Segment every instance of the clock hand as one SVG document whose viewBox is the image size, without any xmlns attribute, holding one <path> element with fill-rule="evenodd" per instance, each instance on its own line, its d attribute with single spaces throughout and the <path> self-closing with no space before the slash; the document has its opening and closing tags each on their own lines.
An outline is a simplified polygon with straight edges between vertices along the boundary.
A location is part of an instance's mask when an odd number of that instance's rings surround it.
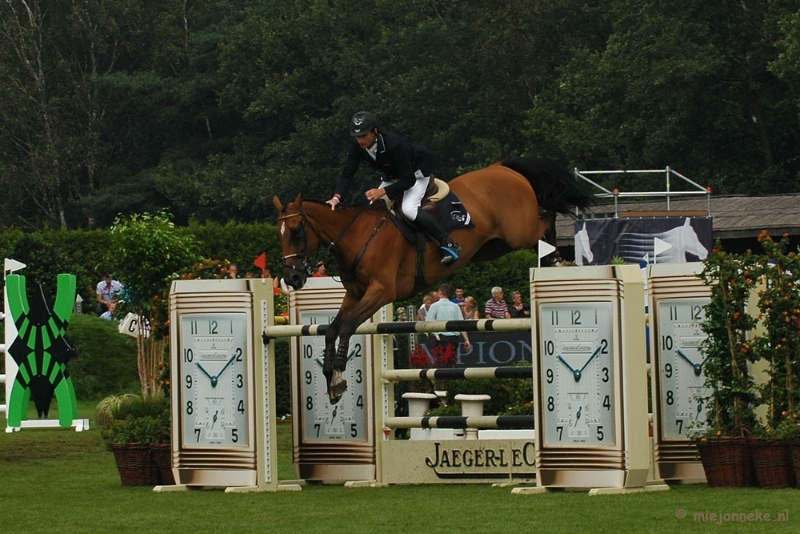
<svg viewBox="0 0 800 534">
<path fill-rule="evenodd" d="M 581 368 L 580 370 L 574 371 L 575 378 L 576 382 L 580 380 L 582 373 L 594 358 L 602 350 L 602 345 L 597 347 L 589 358 Z"/>
<path fill-rule="evenodd" d="M 702 366 L 705 362 L 698 364 L 694 363 L 691 359 L 688 358 L 684 352 L 680 349 L 677 350 L 678 355 L 688 362 L 693 368 L 695 375 L 699 377 L 702 372 Z"/>
<path fill-rule="evenodd" d="M 201 362 L 197 362 L 197 366 L 211 381 L 212 387 L 216 387 L 216 377 L 213 376 L 209 374 L 207 370 L 199 363 Z"/>
<path fill-rule="evenodd" d="M 218 411 L 215 411 L 215 414 L 213 415 L 212 424 L 212 428 L 213 428 L 215 423 L 216 423 L 218 415 Z"/>
<path fill-rule="evenodd" d="M 576 422 L 580 419 L 582 411 L 582 407 L 579 407 L 579 408 L 576 415 Z"/>
<path fill-rule="evenodd" d="M 215 377 L 212 377 L 212 387 L 216 387 L 219 377 L 228 367 L 235 359 L 238 355 L 235 351 L 234 353 L 225 364 Z"/>
<path fill-rule="evenodd" d="M 572 371 L 576 382 L 580 380 L 580 371 L 575 369 L 560 355 L 558 355 L 557 358 L 559 360 L 571 371 Z"/>
</svg>

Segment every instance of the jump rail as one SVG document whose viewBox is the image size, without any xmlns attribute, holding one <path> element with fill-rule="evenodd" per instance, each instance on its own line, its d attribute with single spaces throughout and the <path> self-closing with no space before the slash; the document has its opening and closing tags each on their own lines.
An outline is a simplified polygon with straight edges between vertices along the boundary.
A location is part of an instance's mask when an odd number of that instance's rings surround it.
<svg viewBox="0 0 800 534">
<path fill-rule="evenodd" d="M 481 319 L 479 320 L 433 321 L 378 323 L 365 323 L 356 328 L 356 334 L 392 334 L 461 331 L 471 332 L 486 331 L 529 331 L 531 327 L 531 319 Z M 288 325 L 286 326 L 270 326 L 265 328 L 263 334 L 266 341 L 280 337 L 317 336 L 325 335 L 329 325 Z"/>
<path fill-rule="evenodd" d="M 441 368 L 386 370 L 381 377 L 388 381 L 403 381 L 457 379 L 478 379 L 513 378 L 532 379 L 532 367 L 489 367 L 485 368 Z"/>
</svg>

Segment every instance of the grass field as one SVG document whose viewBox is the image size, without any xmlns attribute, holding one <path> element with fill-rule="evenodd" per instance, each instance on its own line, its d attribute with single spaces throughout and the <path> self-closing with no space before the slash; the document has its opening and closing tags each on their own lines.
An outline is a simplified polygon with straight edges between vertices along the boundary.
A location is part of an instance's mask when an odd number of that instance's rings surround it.
<svg viewBox="0 0 800 534">
<path fill-rule="evenodd" d="M 337 533 L 408 532 L 412 533 L 533 532 L 800 532 L 800 490 L 710 489 L 704 486 L 674 487 L 671 491 L 646 494 L 589 497 L 584 493 L 559 493 L 525 496 L 510 495 L 510 489 L 478 485 L 402 486 L 372 489 L 347 489 L 336 486 L 308 486 L 300 492 L 226 494 L 220 491 L 200 491 L 156 494 L 148 488 L 121 487 L 112 454 L 105 450 L 97 428 L 80 433 L 69 430 L 30 429 L 12 434 L 0 433 L 0 533 L 34 532 L 234 532 L 295 533 L 316 532 Z M 292 479 L 290 426 L 279 427 L 279 478 Z M 707 514 L 753 514 L 751 521 L 711 521 Z M 91 417 L 93 405 L 81 403 L 82 417 Z M 778 513 L 788 513 L 788 521 L 776 521 Z M 0 426 L 5 429 L 5 418 L 0 414 Z"/>
</svg>

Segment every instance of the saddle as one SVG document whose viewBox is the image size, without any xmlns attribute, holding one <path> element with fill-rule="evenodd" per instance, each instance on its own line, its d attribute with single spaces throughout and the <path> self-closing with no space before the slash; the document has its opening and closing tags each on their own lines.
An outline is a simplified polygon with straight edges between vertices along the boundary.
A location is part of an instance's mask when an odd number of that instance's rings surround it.
<svg viewBox="0 0 800 534">
<path fill-rule="evenodd" d="M 443 230 L 448 233 L 458 228 L 470 228 L 475 227 L 468 212 L 456 195 L 450 191 L 449 185 L 441 179 L 432 179 L 429 184 L 420 208 L 428 211 L 438 219 Z M 424 259 L 426 244 L 431 238 L 407 219 L 401 210 L 393 210 L 393 202 L 387 198 L 383 198 L 389 210 L 389 216 L 409 242 L 417 246 L 417 264 L 415 280 L 415 291 L 425 286 L 424 277 L 425 264 Z"/>
<path fill-rule="evenodd" d="M 449 185 L 442 180 L 433 177 L 429 182 L 419 209 L 427 211 L 436 217 L 440 219 L 440 212 L 436 204 L 443 200 L 449 195 L 450 191 Z M 397 219 L 415 228 L 413 221 L 410 221 L 401 210 L 394 210 L 394 202 L 387 197 L 385 200 L 390 211 Z"/>
<path fill-rule="evenodd" d="M 470 228 L 474 227 L 469 214 L 464 206 L 455 194 L 451 192 L 448 184 L 441 179 L 432 179 L 429 184 L 420 208 L 429 212 L 437 218 L 443 230 L 448 233 L 459 228 Z M 394 202 L 385 197 L 381 200 L 386 203 L 390 217 L 408 240 L 413 244 L 418 244 L 424 249 L 425 244 L 430 238 L 415 225 L 398 209 L 393 209 Z M 423 236 L 420 240 L 417 236 Z"/>
</svg>

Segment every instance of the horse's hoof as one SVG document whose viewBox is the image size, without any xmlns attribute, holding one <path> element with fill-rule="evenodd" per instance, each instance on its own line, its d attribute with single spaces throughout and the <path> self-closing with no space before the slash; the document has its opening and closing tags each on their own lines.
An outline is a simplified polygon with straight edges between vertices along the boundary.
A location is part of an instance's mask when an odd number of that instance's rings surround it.
<svg viewBox="0 0 800 534">
<path fill-rule="evenodd" d="M 331 404 L 337 404 L 342 397 L 344 393 L 347 389 L 347 381 L 341 378 L 341 372 L 334 372 L 334 375 L 328 388 L 328 392 Z"/>
</svg>

